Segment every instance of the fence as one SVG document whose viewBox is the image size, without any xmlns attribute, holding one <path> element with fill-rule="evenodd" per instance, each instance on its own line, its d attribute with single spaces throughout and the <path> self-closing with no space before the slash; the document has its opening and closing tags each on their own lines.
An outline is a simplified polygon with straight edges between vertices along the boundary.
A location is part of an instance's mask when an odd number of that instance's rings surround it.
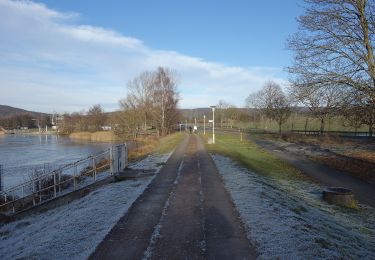
<svg viewBox="0 0 375 260">
<path fill-rule="evenodd" d="M 345 137 L 368 137 L 370 136 L 369 132 L 365 132 L 361 131 L 362 132 L 342 131 L 324 131 L 323 134 L 328 135 L 333 135 Z M 308 135 L 320 135 L 321 133 L 320 131 L 316 130 L 293 130 L 290 132 L 296 133 Z"/>
<path fill-rule="evenodd" d="M 3 167 L 0 163 L 0 192 L 3 191 Z"/>
<path fill-rule="evenodd" d="M 36 171 L 30 180 L 16 186 L 0 191 L 0 212 L 10 212 L 15 213 L 34 206 L 63 195 L 98 181 L 125 169 L 128 163 L 128 148 L 126 144 L 112 146 L 112 147 L 99 153 L 67 165 L 61 167 L 48 173 Z"/>
</svg>

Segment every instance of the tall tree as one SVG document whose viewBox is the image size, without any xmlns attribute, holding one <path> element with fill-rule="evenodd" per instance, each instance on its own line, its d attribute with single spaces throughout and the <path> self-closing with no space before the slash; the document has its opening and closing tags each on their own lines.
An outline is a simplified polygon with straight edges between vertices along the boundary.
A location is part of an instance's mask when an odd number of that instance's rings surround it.
<svg viewBox="0 0 375 260">
<path fill-rule="evenodd" d="M 224 100 L 219 100 L 219 101 L 216 107 L 216 114 L 219 118 L 220 122 L 220 128 L 223 128 L 223 123 L 225 120 L 226 115 L 226 111 L 230 105 L 229 103 Z"/>
<path fill-rule="evenodd" d="M 329 84 L 336 85 L 348 86 L 362 92 L 375 102 L 375 63 L 373 49 L 375 37 L 375 5 L 373 0 L 369 1 L 365 0 L 305 0 L 307 7 L 305 14 L 299 17 L 298 21 L 300 26 L 298 32 L 292 37 L 288 41 L 289 48 L 294 51 L 295 55 L 294 60 L 294 65 L 288 69 L 293 76 L 293 83 L 305 85 L 305 87 L 325 85 Z"/>
<path fill-rule="evenodd" d="M 153 107 L 152 112 L 153 119 L 155 123 L 158 130 L 159 134 L 163 136 L 169 133 L 177 123 L 179 114 L 178 115 L 177 105 L 179 100 L 179 96 L 177 90 L 177 81 L 175 73 L 169 69 L 161 67 L 159 67 L 155 73 L 154 71 L 154 77 L 151 94 L 152 96 L 152 103 Z"/>
<path fill-rule="evenodd" d="M 96 104 L 89 108 L 87 115 L 88 117 L 88 123 L 91 129 L 91 130 L 96 131 L 101 130 L 101 128 L 106 122 L 107 118 L 105 114 L 104 115 L 104 111 L 101 106 L 102 105 Z"/>
<path fill-rule="evenodd" d="M 119 121 L 116 123 L 118 126 L 116 131 L 122 135 L 129 132 L 135 138 L 140 132 L 142 124 L 145 130 L 148 123 L 156 128 L 158 135 L 164 135 L 169 133 L 177 123 L 178 119 L 178 113 L 177 106 L 179 99 L 177 89 L 177 82 L 175 74 L 169 69 L 160 67 L 155 71 L 145 72 L 128 82 L 127 88 L 128 90 L 127 97 L 120 101 L 121 113 L 117 113 L 112 119 Z M 123 119 L 118 118 L 121 115 Z"/>
</svg>

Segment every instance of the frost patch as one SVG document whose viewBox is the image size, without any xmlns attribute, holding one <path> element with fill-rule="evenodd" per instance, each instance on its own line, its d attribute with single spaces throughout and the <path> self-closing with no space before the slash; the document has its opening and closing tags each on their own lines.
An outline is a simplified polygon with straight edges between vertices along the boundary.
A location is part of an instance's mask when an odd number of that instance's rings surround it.
<svg viewBox="0 0 375 260">
<path fill-rule="evenodd" d="M 257 250 L 261 259 L 330 259 L 334 258 L 353 259 L 375 259 L 375 209 L 367 206 L 361 206 L 359 211 L 342 208 L 328 204 L 321 200 L 321 192 L 325 187 L 305 181 L 293 180 L 289 181 L 273 179 L 253 172 L 237 164 L 228 158 L 214 154 L 213 158 L 223 179 L 226 188 L 229 192 L 240 214 L 242 220 L 246 226 L 248 238 L 257 246 Z"/>
<path fill-rule="evenodd" d="M 0 254 L 2 260 L 13 259 L 87 259 L 112 228 L 149 184 L 154 176 L 140 179 L 112 183 L 102 187 L 82 198 L 74 201 L 66 205 L 38 214 L 33 215 L 0 227 Z M 170 154 L 165 155 L 152 155 L 143 160 L 130 165 L 129 166 L 133 168 L 152 169 L 160 170 L 161 166 L 157 167 L 156 165 L 166 161 Z"/>
</svg>

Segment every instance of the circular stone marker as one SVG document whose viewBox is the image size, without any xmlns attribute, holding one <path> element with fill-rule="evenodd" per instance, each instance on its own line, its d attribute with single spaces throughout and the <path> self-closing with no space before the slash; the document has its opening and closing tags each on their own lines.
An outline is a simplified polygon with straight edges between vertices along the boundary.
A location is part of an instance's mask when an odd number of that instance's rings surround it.
<svg viewBox="0 0 375 260">
<path fill-rule="evenodd" d="M 346 188 L 338 187 L 330 187 L 323 191 L 323 199 L 328 202 L 334 204 L 350 208 L 357 208 L 357 204 L 354 198 L 354 194 L 353 194 L 352 190 Z"/>
</svg>

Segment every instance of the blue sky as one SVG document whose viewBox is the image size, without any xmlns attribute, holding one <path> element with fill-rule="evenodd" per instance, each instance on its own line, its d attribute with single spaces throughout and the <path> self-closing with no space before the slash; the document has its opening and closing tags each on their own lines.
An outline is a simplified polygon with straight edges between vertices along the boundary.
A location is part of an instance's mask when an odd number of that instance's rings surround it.
<svg viewBox="0 0 375 260">
<path fill-rule="evenodd" d="M 287 75 L 282 69 L 291 63 L 291 53 L 285 49 L 286 37 L 297 30 L 296 17 L 302 13 L 302 2 L 297 0 L 273 1 L 173 1 L 169 0 L 151 1 L 129 1 L 49 0 L 32 2 L 0 0 L 0 15 L 4 21 L 0 26 L 0 37 L 5 40 L 0 42 L 0 89 L 3 94 L 0 97 L 0 104 L 4 104 L 47 112 L 69 112 L 87 109 L 90 105 L 100 103 L 108 112 L 118 108 L 117 101 L 126 95 L 126 82 L 144 70 L 153 69 L 160 65 L 175 69 L 179 74 L 181 101 L 180 106 L 189 108 L 209 106 L 222 99 L 238 106 L 243 106 L 247 95 L 259 89 L 266 80 L 274 80 L 284 86 L 287 85 Z"/>
</svg>

